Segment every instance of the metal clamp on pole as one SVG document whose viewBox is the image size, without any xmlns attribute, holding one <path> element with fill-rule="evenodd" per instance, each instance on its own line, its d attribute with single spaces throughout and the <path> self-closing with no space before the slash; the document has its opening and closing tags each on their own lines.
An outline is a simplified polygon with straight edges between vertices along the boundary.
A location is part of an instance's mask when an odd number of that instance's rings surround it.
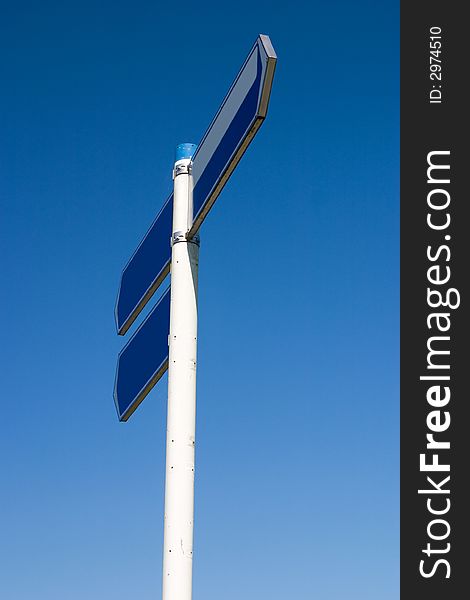
<svg viewBox="0 0 470 600">
<path fill-rule="evenodd" d="M 192 578 L 194 499 L 195 440 L 197 332 L 197 293 L 199 245 L 185 236 L 192 224 L 193 217 L 191 159 L 196 147 L 191 144 L 183 144 L 177 147 L 174 177 L 171 277 L 169 353 L 165 499 L 163 573 L 163 600 L 192 600 Z"/>
<path fill-rule="evenodd" d="M 173 179 L 179 175 L 182 174 L 191 174 L 192 172 L 192 164 L 191 162 L 187 163 L 187 162 L 182 160 L 174 164 L 175 165 L 173 171 Z"/>
<path fill-rule="evenodd" d="M 182 231 L 177 231 L 172 234 L 171 243 L 172 246 L 177 243 L 180 242 L 187 242 L 186 236 L 184 232 Z"/>
<path fill-rule="evenodd" d="M 177 231 L 172 234 L 171 243 L 171 245 L 181 242 L 186 242 L 191 244 L 195 244 L 200 247 L 200 236 L 197 234 L 190 239 L 187 238 L 187 233 L 185 233 L 181 231 Z"/>
</svg>

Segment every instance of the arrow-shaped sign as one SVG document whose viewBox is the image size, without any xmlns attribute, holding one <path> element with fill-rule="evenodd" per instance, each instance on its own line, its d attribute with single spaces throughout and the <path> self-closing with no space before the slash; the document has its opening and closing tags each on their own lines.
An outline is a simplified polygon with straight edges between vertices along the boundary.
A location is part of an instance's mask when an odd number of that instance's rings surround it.
<svg viewBox="0 0 470 600">
<path fill-rule="evenodd" d="M 192 169 L 193 181 L 194 222 L 187 236 L 192 237 L 197 231 L 248 146 L 266 117 L 276 61 L 276 55 L 268 36 L 260 35 L 255 43 L 211 124 L 202 139 L 194 156 Z M 169 272 L 171 252 L 170 242 L 172 227 L 173 195 L 170 195 L 142 241 L 123 270 L 115 311 L 118 333 L 124 335 L 155 291 Z"/>
<path fill-rule="evenodd" d="M 168 344 L 170 309 L 170 289 L 168 288 L 159 301 L 119 354 L 116 375 L 114 391 L 114 398 L 120 422 L 127 420 L 166 371 L 168 367 Z"/>
</svg>

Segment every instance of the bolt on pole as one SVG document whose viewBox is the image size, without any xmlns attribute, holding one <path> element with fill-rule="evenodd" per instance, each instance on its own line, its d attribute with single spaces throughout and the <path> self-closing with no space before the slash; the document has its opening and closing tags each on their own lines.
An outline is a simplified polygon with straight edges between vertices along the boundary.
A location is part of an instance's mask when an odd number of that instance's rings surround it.
<svg viewBox="0 0 470 600">
<path fill-rule="evenodd" d="M 192 600 L 192 591 L 195 445 L 197 330 L 197 301 L 199 238 L 188 240 L 185 235 L 192 225 L 193 216 L 191 158 L 197 147 L 193 144 L 180 144 L 177 148 L 173 174 L 174 180 L 174 197 L 172 238 L 169 354 L 165 497 L 163 564 L 163 600 Z"/>
</svg>

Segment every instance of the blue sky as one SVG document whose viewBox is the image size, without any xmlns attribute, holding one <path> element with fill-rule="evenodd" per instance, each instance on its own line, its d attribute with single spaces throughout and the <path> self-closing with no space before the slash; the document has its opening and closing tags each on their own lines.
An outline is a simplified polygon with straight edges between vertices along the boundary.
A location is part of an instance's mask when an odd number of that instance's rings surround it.
<svg viewBox="0 0 470 600">
<path fill-rule="evenodd" d="M 269 33 L 279 58 L 268 118 L 201 229 L 194 600 L 260 599 L 392 600 L 398 597 L 398 389 L 399 41 L 398 2 L 254 2 L 181 4 L 81 1 L 5 3 L 0 24 L 0 177 L 2 284 L 0 487 L 0 595 L 11 600 L 151 599 L 160 598 L 166 398 L 166 380 L 162 380 L 126 424 L 117 422 L 112 394 L 116 356 L 124 341 L 115 334 L 113 310 L 121 270 L 170 191 L 173 154 L 176 143 L 199 140 L 258 33 Z"/>
</svg>

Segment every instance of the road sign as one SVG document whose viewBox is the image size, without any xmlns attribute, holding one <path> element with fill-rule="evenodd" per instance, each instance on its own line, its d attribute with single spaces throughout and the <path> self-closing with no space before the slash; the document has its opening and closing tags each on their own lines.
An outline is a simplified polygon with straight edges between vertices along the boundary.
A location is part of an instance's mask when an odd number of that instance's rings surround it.
<svg viewBox="0 0 470 600">
<path fill-rule="evenodd" d="M 126 421 L 166 371 L 168 367 L 168 345 L 170 310 L 170 289 L 168 288 L 151 312 L 119 354 L 114 391 L 114 398 L 120 422 Z"/>
<path fill-rule="evenodd" d="M 275 66 L 277 58 L 268 36 L 260 35 L 255 43 L 211 124 L 202 139 L 192 160 L 194 219 L 187 237 L 195 234 L 262 123 L 266 117 Z M 171 253 L 170 241 L 171 235 L 173 195 L 170 196 L 123 271 L 115 311 L 118 334 L 125 334 L 147 302 L 169 272 Z"/>
<path fill-rule="evenodd" d="M 192 172 L 194 189 L 193 193 L 194 221 L 189 233 L 189 238 L 195 234 L 225 184 L 261 125 L 266 116 L 277 57 L 268 36 L 260 35 L 247 58 L 192 158 L 193 164 Z"/>
<path fill-rule="evenodd" d="M 140 313 L 143 308 L 169 272 L 170 267 L 171 249 L 170 242 L 172 227 L 173 195 L 171 193 L 140 244 L 123 270 L 115 310 L 115 318 L 119 335 L 124 335 Z"/>
</svg>

